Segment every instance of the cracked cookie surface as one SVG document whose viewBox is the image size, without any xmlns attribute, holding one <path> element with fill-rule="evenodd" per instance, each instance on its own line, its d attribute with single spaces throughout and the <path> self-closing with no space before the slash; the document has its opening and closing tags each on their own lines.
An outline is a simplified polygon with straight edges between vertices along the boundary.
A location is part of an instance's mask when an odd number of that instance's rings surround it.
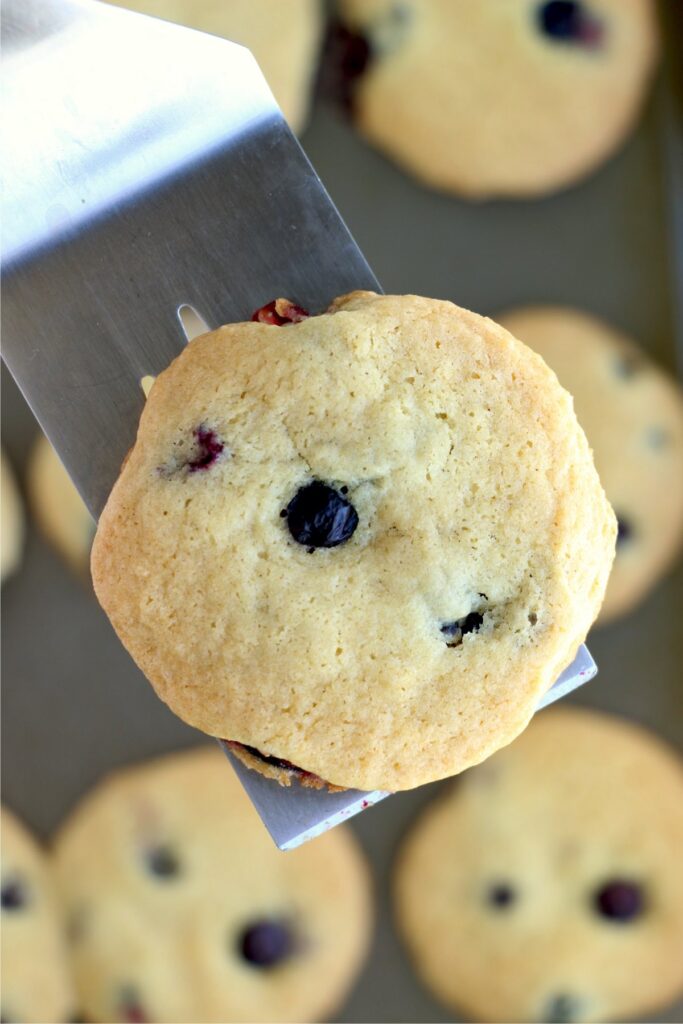
<svg viewBox="0 0 683 1024">
<path fill-rule="evenodd" d="M 100 520 L 92 561 L 96 592 L 120 637 L 161 696 L 178 715 L 202 730 L 290 763 L 337 786 L 397 791 L 456 773 L 509 742 L 525 727 L 539 699 L 571 659 L 599 610 L 614 549 L 616 526 L 568 397 L 541 359 L 493 322 L 440 300 L 355 293 L 337 300 L 326 314 L 279 326 L 250 322 L 226 326 L 195 340 L 156 381 L 143 413 L 137 440 Z M 199 427 L 223 446 L 219 458 L 199 473 L 190 470 Z"/>
</svg>

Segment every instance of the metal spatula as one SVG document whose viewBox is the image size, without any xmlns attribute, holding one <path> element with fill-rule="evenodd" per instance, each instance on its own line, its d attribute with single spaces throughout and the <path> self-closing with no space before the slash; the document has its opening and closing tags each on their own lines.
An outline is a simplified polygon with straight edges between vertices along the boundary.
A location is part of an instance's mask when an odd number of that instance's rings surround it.
<svg viewBox="0 0 683 1024">
<path fill-rule="evenodd" d="M 281 114 L 250 52 L 229 42 L 89 0 L 6 0 L 3 6 L 4 88 L 4 318 L 3 357 L 94 516 L 99 515 L 134 437 L 144 398 L 139 381 L 164 369 L 186 344 L 182 307 L 195 309 L 209 326 L 242 320 L 274 297 L 285 296 L 315 313 L 324 309 L 333 297 L 354 289 L 380 290 L 377 282 Z M 290 849 L 384 797 L 387 793 L 328 793 L 282 788 L 233 760 L 237 772 L 278 846 Z M 574 663 L 545 698 L 545 704 L 590 679 L 597 669 L 584 647 Z"/>
</svg>

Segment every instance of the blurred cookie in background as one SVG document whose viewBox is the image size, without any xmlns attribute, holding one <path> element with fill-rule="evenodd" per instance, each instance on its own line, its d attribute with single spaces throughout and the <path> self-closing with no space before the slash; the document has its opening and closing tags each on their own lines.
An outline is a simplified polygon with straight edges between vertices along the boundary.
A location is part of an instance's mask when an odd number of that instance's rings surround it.
<svg viewBox="0 0 683 1024">
<path fill-rule="evenodd" d="M 367 867 L 351 832 L 343 826 L 286 855 L 276 849 L 220 749 L 204 747 L 131 767 L 106 779 L 83 799 L 56 837 L 55 860 L 71 924 L 73 966 L 83 1010 L 91 1021 L 308 1021 L 327 1016 L 338 1007 L 355 979 L 368 945 L 372 908 Z"/>
<path fill-rule="evenodd" d="M 2 582 L 15 571 L 20 561 L 22 553 L 24 530 L 22 505 L 13 472 L 7 457 L 3 450 L 0 454 L 0 578 Z"/>
<path fill-rule="evenodd" d="M 683 540 L 683 393 L 673 378 L 653 363 L 637 345 L 604 322 L 576 310 L 558 307 L 531 307 L 508 312 L 498 319 L 504 326 L 543 357 L 566 389 L 574 396 L 576 413 L 593 449 L 596 467 L 619 522 L 616 556 L 599 622 L 603 623 L 631 610 L 641 601 L 673 563 Z"/>
<path fill-rule="evenodd" d="M 46 858 L 37 843 L 12 812 L 3 807 L 0 813 L 1 841 L 1 906 L 2 940 L 0 1011 L 2 1022 L 65 1022 L 73 1019 L 76 1002 L 69 974 L 60 918 Z"/>
<path fill-rule="evenodd" d="M 324 82 L 332 77 L 352 111 L 354 121 L 367 138 L 428 185 L 474 198 L 541 195 L 568 186 L 590 173 L 617 149 L 636 122 L 656 61 L 657 41 L 654 4 L 649 0 L 471 0 L 337 0 L 343 28 L 335 32 L 328 46 Z"/>
<path fill-rule="evenodd" d="M 319 54 L 322 26 L 321 0 L 203 0 L 107 0 L 116 5 L 212 34 L 225 37 L 246 47 L 253 53 L 291 128 L 298 133 L 302 130 L 307 119 L 313 78 Z"/>
<path fill-rule="evenodd" d="M 27 476 L 27 488 L 32 512 L 43 534 L 78 575 L 85 576 L 89 570 L 90 551 L 95 532 L 95 524 L 69 475 L 52 446 L 44 435 L 40 435 L 34 445 L 29 462 Z"/>
<path fill-rule="evenodd" d="M 394 883 L 398 924 L 421 977 L 444 1003 L 481 1021 L 608 1022 L 654 1012 L 683 992 L 683 872 L 679 869 L 683 842 L 683 762 L 655 736 L 628 722 L 574 707 L 542 712 L 519 739 L 449 787 L 421 816 L 401 849 Z"/>
</svg>

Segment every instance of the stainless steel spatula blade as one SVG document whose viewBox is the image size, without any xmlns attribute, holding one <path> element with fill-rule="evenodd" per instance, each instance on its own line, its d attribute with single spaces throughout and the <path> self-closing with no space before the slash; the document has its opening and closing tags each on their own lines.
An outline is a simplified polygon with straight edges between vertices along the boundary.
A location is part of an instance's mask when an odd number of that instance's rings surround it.
<svg viewBox="0 0 683 1024">
<path fill-rule="evenodd" d="M 281 114 L 250 52 L 232 43 L 90 0 L 10 0 L 3 8 L 5 67 L 4 333 L 6 361 L 93 514 L 99 514 L 131 444 L 144 399 L 138 380 L 165 368 L 186 342 L 176 311 L 184 302 L 196 308 L 210 326 L 247 319 L 260 306 L 281 294 L 318 313 L 336 296 L 355 288 L 379 288 L 374 277 Z"/>
<path fill-rule="evenodd" d="M 325 309 L 333 297 L 354 289 L 380 290 L 377 282 L 281 114 L 251 54 L 233 43 L 90 0 L 6 0 L 3 6 L 4 99 L 3 280 L 3 357 L 95 518 L 101 511 L 133 439 L 144 400 L 140 380 L 165 368 L 186 343 L 178 310 L 188 304 L 211 326 L 247 319 L 256 308 L 282 295 L 316 313 Z M 331 794 L 283 789 L 240 765 L 237 769 L 275 841 L 284 848 L 294 846 L 382 798 L 385 794 Z M 584 648 L 559 687 L 570 688 L 595 674 Z"/>
</svg>

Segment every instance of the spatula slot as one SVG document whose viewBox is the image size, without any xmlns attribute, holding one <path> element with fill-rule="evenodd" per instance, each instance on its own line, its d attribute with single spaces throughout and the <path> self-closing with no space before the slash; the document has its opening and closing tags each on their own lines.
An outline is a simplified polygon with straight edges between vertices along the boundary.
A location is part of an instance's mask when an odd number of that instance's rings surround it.
<svg viewBox="0 0 683 1024">
<path fill-rule="evenodd" d="M 188 341 L 210 330 L 211 329 L 199 312 L 195 308 L 189 304 L 181 304 L 177 310 L 177 314 L 184 332 Z"/>
</svg>

